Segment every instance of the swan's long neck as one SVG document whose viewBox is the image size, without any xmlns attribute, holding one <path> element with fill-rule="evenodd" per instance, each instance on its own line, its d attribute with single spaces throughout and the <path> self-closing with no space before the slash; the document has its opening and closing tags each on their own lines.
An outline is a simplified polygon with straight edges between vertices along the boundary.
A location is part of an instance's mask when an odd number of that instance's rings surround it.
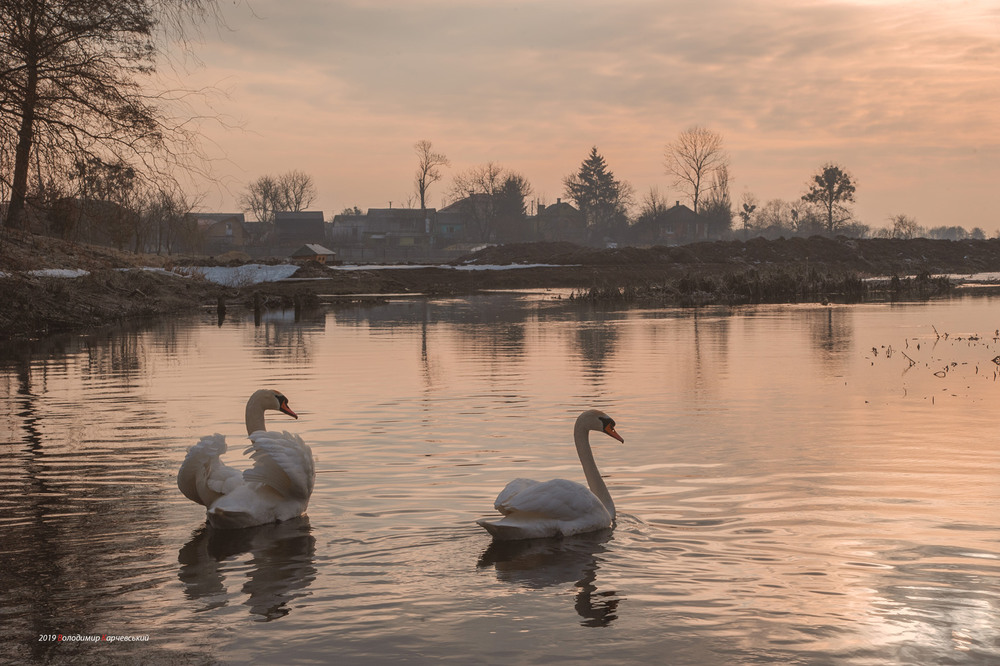
<svg viewBox="0 0 1000 666">
<path fill-rule="evenodd" d="M 249 400 L 246 406 L 245 417 L 245 421 L 248 435 L 259 430 L 266 430 L 265 422 L 264 407 L 256 392 Z"/>
<path fill-rule="evenodd" d="M 603 503 L 613 520 L 616 514 L 614 504 L 607 487 L 597 467 L 589 441 L 589 430 L 583 422 L 578 420 L 574 429 L 574 439 L 576 447 L 590 490 Z"/>
</svg>

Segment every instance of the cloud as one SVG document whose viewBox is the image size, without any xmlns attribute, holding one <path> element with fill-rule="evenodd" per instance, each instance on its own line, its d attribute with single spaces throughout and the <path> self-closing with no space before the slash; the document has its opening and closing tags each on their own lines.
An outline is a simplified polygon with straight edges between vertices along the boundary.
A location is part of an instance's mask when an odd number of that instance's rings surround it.
<svg viewBox="0 0 1000 666">
<path fill-rule="evenodd" d="M 426 137 L 450 155 L 456 168 L 492 160 L 522 171 L 551 199 L 560 195 L 562 177 L 576 168 L 592 144 L 601 146 L 618 176 L 627 179 L 662 179 L 662 145 L 696 122 L 722 133 L 734 154 L 734 179 L 782 192 L 803 182 L 809 173 L 789 175 L 830 159 L 895 161 L 896 168 L 906 171 L 907 160 L 933 159 L 966 165 L 976 151 L 995 155 L 1000 141 L 1000 71 L 1000 12 L 989 3 L 864 1 L 838 2 L 771 0 L 664 3 L 658 0 L 513 0 L 500 3 L 472 0 L 324 1 L 255 0 L 250 7 L 238 4 L 227 18 L 234 29 L 199 50 L 207 67 L 200 77 L 222 76 L 235 82 L 232 98 L 258 137 L 254 148 L 304 160 L 312 153 L 325 152 L 331 181 L 360 192 L 409 188 L 413 141 Z M 768 172 L 785 183 L 756 183 L 752 172 Z M 742 156 L 771 162 L 766 166 L 742 161 Z M 240 161 L 256 161 L 239 146 Z M 349 184 L 363 177 L 382 183 Z M 636 182 L 641 191 L 655 182 Z"/>
</svg>

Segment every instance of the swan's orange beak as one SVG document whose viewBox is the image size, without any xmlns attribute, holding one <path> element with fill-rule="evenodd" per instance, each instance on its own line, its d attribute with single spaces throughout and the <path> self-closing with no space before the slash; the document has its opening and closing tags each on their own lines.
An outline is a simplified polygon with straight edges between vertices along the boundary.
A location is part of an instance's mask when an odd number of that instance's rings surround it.
<svg viewBox="0 0 1000 666">
<path fill-rule="evenodd" d="M 284 413 L 296 419 L 298 418 L 297 414 L 289 407 L 287 402 L 279 404 L 279 410 Z"/>
<path fill-rule="evenodd" d="M 612 424 L 608 424 L 604 429 L 605 433 L 610 436 L 622 443 L 624 443 L 624 439 L 618 434 Z"/>
</svg>

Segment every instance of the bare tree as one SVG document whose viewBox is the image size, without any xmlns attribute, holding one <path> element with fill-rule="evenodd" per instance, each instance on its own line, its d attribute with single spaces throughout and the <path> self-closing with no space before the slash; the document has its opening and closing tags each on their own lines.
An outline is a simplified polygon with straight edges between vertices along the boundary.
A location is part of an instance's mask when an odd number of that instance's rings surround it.
<svg viewBox="0 0 1000 666">
<path fill-rule="evenodd" d="M 305 173 L 297 170 L 293 170 L 277 177 L 277 184 L 280 195 L 280 207 L 276 210 L 295 211 L 302 211 L 309 207 L 316 197 L 317 193 L 312 177 Z"/>
<path fill-rule="evenodd" d="M 257 221 L 270 224 L 274 222 L 274 215 L 276 211 L 281 210 L 283 195 L 277 179 L 271 176 L 263 176 L 248 184 L 246 191 L 238 197 L 237 203 L 243 211 L 251 213 Z"/>
<path fill-rule="evenodd" d="M 914 218 L 904 214 L 891 215 L 889 219 L 891 226 L 889 230 L 891 238 L 902 239 L 910 239 L 918 237 L 925 233 L 924 229 L 920 226 Z"/>
<path fill-rule="evenodd" d="M 249 212 L 260 222 L 273 223 L 277 211 L 301 211 L 307 208 L 314 200 L 317 194 L 312 177 L 300 171 L 294 170 L 277 176 L 265 175 L 248 184 L 246 190 L 237 198 L 237 203 L 244 212 Z"/>
<path fill-rule="evenodd" d="M 823 209 L 826 220 L 827 232 L 832 234 L 838 224 L 850 219 L 850 215 L 843 203 L 854 203 L 855 184 L 847 172 L 836 164 L 828 163 L 822 167 L 820 172 L 814 175 L 809 185 L 808 191 L 801 197 L 803 201 L 815 204 Z M 838 219 L 834 219 L 838 212 L 843 216 Z"/>
<path fill-rule="evenodd" d="M 508 230 L 499 228 L 501 224 L 509 221 L 517 215 L 510 215 L 518 210 L 524 212 L 524 200 L 531 194 L 531 187 L 527 180 L 519 173 L 509 170 L 494 162 L 489 162 L 483 165 L 471 168 L 455 176 L 451 188 L 451 194 L 454 201 L 464 201 L 466 215 L 473 220 L 477 240 L 485 242 L 494 241 L 506 235 Z M 520 208 L 517 202 L 520 197 Z"/>
<path fill-rule="evenodd" d="M 66 167 L 75 161 L 97 158 L 109 164 L 132 164 L 138 175 L 150 172 L 161 178 L 184 152 L 174 152 L 171 146 L 192 145 L 195 137 L 184 118 L 172 119 L 162 108 L 167 95 L 150 95 L 141 82 L 155 71 L 155 58 L 163 52 L 159 38 L 174 30 L 181 38 L 186 19 L 215 14 L 215 0 L 0 0 L 0 140 L 14 148 L 5 158 L 4 173 L 10 173 L 10 200 L 4 225 L 17 227 L 24 226 L 31 169 Z"/>
<path fill-rule="evenodd" d="M 639 206 L 639 212 L 637 221 L 646 220 L 655 220 L 659 218 L 668 210 L 669 206 L 665 196 L 661 194 L 656 187 L 650 187 L 641 200 Z"/>
<path fill-rule="evenodd" d="M 431 141 L 422 140 L 413 145 L 418 158 L 418 165 L 414 180 L 415 187 L 419 198 L 421 211 L 426 208 L 426 197 L 429 187 L 443 177 L 440 168 L 450 166 L 450 162 L 445 155 L 433 152 Z"/>
<path fill-rule="evenodd" d="M 197 227 L 190 214 L 194 206 L 179 189 L 172 191 L 160 189 L 148 193 L 144 212 L 144 216 L 152 237 L 147 247 L 158 254 L 165 253 L 169 255 L 181 245 L 191 247 L 195 245 L 193 236 L 197 233 Z"/>
<path fill-rule="evenodd" d="M 768 237 L 794 233 L 796 229 L 793 214 L 794 210 L 791 203 L 781 199 L 772 199 L 763 204 L 757 212 L 757 222 L 756 227 Z"/>
<path fill-rule="evenodd" d="M 724 149 L 721 135 L 700 126 L 695 126 L 682 132 L 676 141 L 666 146 L 664 166 L 667 174 L 674 176 L 674 185 L 678 187 L 690 197 L 693 211 L 698 213 L 700 203 L 706 188 L 711 188 L 713 176 L 721 169 L 728 167 L 728 156 Z M 724 178 L 728 185 L 728 172 Z"/>
<path fill-rule="evenodd" d="M 714 171 L 706 203 L 701 208 L 701 213 L 708 221 L 712 229 L 711 234 L 717 238 L 727 234 L 731 230 L 733 217 L 732 204 L 729 185 L 729 172 L 727 164 L 723 164 Z"/>
</svg>

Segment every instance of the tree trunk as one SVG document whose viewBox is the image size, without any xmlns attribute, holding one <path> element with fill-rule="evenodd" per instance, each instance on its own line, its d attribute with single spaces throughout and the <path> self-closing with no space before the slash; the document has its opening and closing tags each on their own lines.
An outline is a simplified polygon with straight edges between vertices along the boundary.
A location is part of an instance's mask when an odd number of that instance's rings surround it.
<svg viewBox="0 0 1000 666">
<path fill-rule="evenodd" d="M 22 120 L 18 133 L 18 141 L 15 153 L 14 171 L 11 187 L 11 198 L 5 223 L 8 228 L 26 228 L 25 205 L 27 193 L 27 182 L 33 138 L 35 110 L 37 98 L 38 72 L 37 63 L 33 60 L 27 64 L 25 93 L 21 109 Z"/>
<path fill-rule="evenodd" d="M 31 153 L 34 142 L 34 122 L 38 97 L 39 58 L 37 40 L 38 18 L 38 5 L 31 5 L 27 28 L 28 42 L 26 46 L 24 62 L 25 70 L 25 87 L 21 101 L 21 124 L 19 128 L 11 186 L 11 197 L 7 212 L 5 224 L 9 228 L 23 228 L 27 227 L 25 206 L 27 195 L 27 184 Z"/>
</svg>

